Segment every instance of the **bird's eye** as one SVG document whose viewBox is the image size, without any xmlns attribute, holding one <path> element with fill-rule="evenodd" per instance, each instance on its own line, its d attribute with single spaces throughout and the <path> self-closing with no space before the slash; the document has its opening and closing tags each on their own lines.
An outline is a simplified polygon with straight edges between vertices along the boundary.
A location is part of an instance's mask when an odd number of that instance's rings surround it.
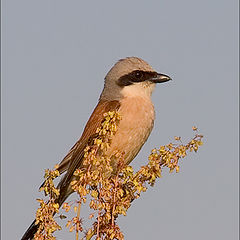
<svg viewBox="0 0 240 240">
<path fill-rule="evenodd" d="M 141 71 L 136 71 L 135 73 L 135 77 L 138 79 L 142 78 L 143 74 Z"/>
</svg>

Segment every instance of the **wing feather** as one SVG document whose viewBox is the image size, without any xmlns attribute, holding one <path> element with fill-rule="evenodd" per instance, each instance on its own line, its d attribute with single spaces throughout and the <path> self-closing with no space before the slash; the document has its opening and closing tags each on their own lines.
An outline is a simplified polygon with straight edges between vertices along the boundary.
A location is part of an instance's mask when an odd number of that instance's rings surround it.
<svg viewBox="0 0 240 240">
<path fill-rule="evenodd" d="M 65 171 L 67 171 L 66 175 L 65 173 L 64 179 L 60 182 L 61 188 L 67 186 L 72 177 L 73 174 L 75 170 L 81 166 L 83 159 L 84 154 L 84 150 L 87 145 L 89 141 L 96 133 L 97 128 L 99 128 L 104 118 L 103 114 L 109 111 L 116 111 L 118 110 L 120 106 L 120 102 L 116 100 L 112 101 L 100 101 L 94 110 L 92 114 L 85 127 L 85 128 L 81 137 L 73 147 L 62 161 L 58 169 L 61 173 Z"/>
</svg>

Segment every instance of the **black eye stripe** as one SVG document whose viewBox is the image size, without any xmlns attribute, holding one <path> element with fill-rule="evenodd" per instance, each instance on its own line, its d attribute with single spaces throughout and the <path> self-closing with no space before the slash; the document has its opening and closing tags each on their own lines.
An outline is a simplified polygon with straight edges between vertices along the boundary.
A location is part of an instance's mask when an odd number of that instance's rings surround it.
<svg viewBox="0 0 240 240">
<path fill-rule="evenodd" d="M 119 78 L 118 83 L 119 86 L 127 86 L 137 82 L 141 82 L 149 80 L 152 78 L 157 76 L 157 74 L 156 72 L 144 71 L 138 70 L 136 70 Z"/>
</svg>

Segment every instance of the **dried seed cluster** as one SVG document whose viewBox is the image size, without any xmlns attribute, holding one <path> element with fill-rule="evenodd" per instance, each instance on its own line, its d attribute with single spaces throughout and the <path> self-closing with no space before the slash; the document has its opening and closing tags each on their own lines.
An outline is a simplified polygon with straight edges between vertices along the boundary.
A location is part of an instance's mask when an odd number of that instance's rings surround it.
<svg viewBox="0 0 240 240">
<path fill-rule="evenodd" d="M 77 192 L 80 200 L 73 204 L 63 203 L 63 209 L 67 212 L 72 208 L 78 215 L 67 222 L 67 226 L 71 232 L 75 231 L 76 235 L 76 239 L 79 239 L 79 233 L 83 233 L 83 239 L 89 240 L 94 238 L 98 240 L 103 239 L 107 240 L 114 239 L 123 240 L 124 236 L 116 222 L 118 215 L 125 215 L 132 202 L 136 199 L 140 197 L 141 192 L 145 192 L 148 185 L 154 186 L 156 179 L 161 178 L 162 167 L 167 167 L 171 173 L 174 171 L 179 172 L 179 160 L 184 158 L 188 152 L 197 151 L 202 144 L 202 135 L 196 134 L 187 144 L 183 144 L 180 137 L 175 137 L 176 143 L 172 143 L 152 150 L 149 156 L 147 165 L 143 166 L 135 173 L 131 166 L 124 165 L 124 153 L 117 152 L 114 157 L 118 160 L 117 170 L 112 168 L 111 161 L 106 154 L 121 118 L 118 112 L 109 112 L 104 114 L 104 119 L 100 128 L 96 130 L 96 135 L 91 144 L 86 147 L 84 157 L 83 166 L 74 172 L 75 179 L 71 183 L 73 190 Z M 51 171 L 47 170 L 45 174 L 45 185 L 40 189 L 50 196 L 50 201 L 46 203 L 39 199 L 41 206 L 38 210 L 36 218 L 41 227 L 35 236 L 40 236 L 41 234 L 45 237 L 35 239 L 54 239 L 52 233 L 61 228 L 55 222 L 52 217 L 54 211 L 58 212 L 58 206 L 54 202 L 54 197 L 59 195 L 59 191 L 55 188 L 52 180 L 60 174 L 56 171 Z M 92 227 L 85 232 L 80 215 L 81 206 L 87 202 L 87 196 L 90 196 L 89 206 L 93 213 L 88 217 L 94 221 Z M 197 127 L 193 127 L 193 131 L 197 131 Z M 63 219 L 63 214 L 59 216 Z"/>
</svg>

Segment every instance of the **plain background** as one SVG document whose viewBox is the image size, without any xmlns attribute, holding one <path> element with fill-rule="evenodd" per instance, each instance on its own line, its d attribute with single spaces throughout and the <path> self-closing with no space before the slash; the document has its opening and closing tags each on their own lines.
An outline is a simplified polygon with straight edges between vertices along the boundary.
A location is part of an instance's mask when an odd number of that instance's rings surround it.
<svg viewBox="0 0 240 240">
<path fill-rule="evenodd" d="M 150 188 L 140 199 L 135 201 L 125 217 L 120 217 L 118 221 L 127 240 L 134 239 L 195 240 L 210 239 L 215 240 L 238 239 L 238 146 L 239 142 L 238 133 L 238 1 L 228 0 L 198 0 L 122 1 L 40 0 L 5 0 L 2 4 L 3 21 L 2 26 L 2 61 L 2 202 L 2 240 L 19 239 L 33 219 L 38 205 L 35 199 L 42 195 L 38 193 L 38 188 L 43 179 L 44 169 L 51 168 L 63 158 L 70 148 L 80 136 L 84 126 L 96 103 L 103 87 L 103 80 L 107 72 L 118 59 L 128 56 L 138 56 L 150 63 L 157 71 L 168 74 L 173 78 L 172 82 L 158 85 L 153 95 L 156 113 L 155 127 L 148 141 L 132 164 L 136 169 L 147 162 L 147 157 L 152 148 L 169 143 L 176 136 L 181 136 L 186 141 L 193 135 L 191 127 L 195 124 L 204 136 L 204 144 L 197 154 L 190 154 L 180 164 L 180 173 L 169 174 L 166 170 L 154 188 Z M 75 239 L 75 235 L 64 231 L 57 234 L 57 239 Z"/>
</svg>

